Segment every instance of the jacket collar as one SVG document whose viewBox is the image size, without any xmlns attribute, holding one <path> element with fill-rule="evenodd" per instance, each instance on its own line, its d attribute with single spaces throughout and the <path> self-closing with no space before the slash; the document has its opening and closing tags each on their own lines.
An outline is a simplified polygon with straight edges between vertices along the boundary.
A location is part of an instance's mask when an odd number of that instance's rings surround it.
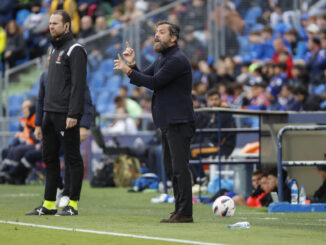
<svg viewBox="0 0 326 245">
<path fill-rule="evenodd" d="M 70 32 L 67 33 L 62 36 L 58 38 L 51 38 L 51 42 L 53 46 L 53 47 L 57 49 L 62 47 L 65 43 L 73 39 L 73 34 Z"/>
</svg>

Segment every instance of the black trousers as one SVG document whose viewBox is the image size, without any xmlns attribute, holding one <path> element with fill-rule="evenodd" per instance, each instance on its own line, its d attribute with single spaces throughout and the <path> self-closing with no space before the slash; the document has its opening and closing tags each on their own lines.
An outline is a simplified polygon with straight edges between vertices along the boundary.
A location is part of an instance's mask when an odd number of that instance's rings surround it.
<svg viewBox="0 0 326 245">
<path fill-rule="evenodd" d="M 65 160 L 65 164 L 70 166 L 71 175 L 70 198 L 72 200 L 79 200 L 82 184 L 84 167 L 80 151 L 80 142 L 79 123 L 74 127 L 66 130 L 66 114 L 64 113 L 46 112 L 45 115 L 42 126 L 43 136 L 43 160 L 46 165 L 46 181 L 44 198 L 45 200 L 54 201 L 56 200 L 56 193 L 60 178 L 60 162 L 59 158 L 60 154 L 60 146 L 62 146 Z"/>
<path fill-rule="evenodd" d="M 162 133 L 162 138 L 163 156 L 165 171 L 168 178 L 172 180 L 173 187 L 175 200 L 175 208 L 174 212 L 182 215 L 191 216 L 192 214 L 192 189 L 191 176 L 189 168 L 190 146 L 190 141 L 193 136 L 195 131 L 195 127 L 194 123 L 183 123 L 181 124 L 177 124 L 169 125 L 167 128 L 161 129 Z"/>
</svg>

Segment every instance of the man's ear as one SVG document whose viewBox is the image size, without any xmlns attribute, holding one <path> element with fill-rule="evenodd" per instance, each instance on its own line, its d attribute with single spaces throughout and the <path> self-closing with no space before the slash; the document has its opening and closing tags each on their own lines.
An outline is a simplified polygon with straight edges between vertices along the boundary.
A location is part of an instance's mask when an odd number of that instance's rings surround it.
<svg viewBox="0 0 326 245">
<path fill-rule="evenodd" d="M 177 38 L 174 34 L 171 38 L 171 41 L 175 43 L 176 43 Z"/>
<path fill-rule="evenodd" d="M 65 32 L 69 31 L 69 23 L 65 23 L 64 26 Z"/>
</svg>

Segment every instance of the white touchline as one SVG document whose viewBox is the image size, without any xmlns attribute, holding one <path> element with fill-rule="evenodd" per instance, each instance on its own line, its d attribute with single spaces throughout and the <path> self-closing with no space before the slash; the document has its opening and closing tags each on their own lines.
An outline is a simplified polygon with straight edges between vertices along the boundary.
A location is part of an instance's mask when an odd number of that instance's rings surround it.
<svg viewBox="0 0 326 245">
<path fill-rule="evenodd" d="M 187 244 L 208 245 L 226 245 L 224 244 L 216 243 L 212 243 L 196 241 L 177 239 L 168 238 L 156 237 L 141 235 L 127 234 L 123 233 L 109 232 L 104 231 L 88 230 L 85 229 L 71 228 L 54 226 L 42 225 L 27 223 L 18 222 L 10 221 L 0 220 L 0 223 L 7 224 L 26 226 L 33 227 L 49 229 L 62 230 L 68 231 L 81 232 L 95 234 L 107 235 L 124 237 L 128 237 L 141 239 L 156 240 L 170 242 L 183 243 Z"/>
<path fill-rule="evenodd" d="M 6 194 L 0 195 L 0 197 L 13 197 L 11 198 L 20 197 L 31 197 L 40 196 L 40 194 L 26 193 L 19 193 L 17 194 Z"/>
</svg>

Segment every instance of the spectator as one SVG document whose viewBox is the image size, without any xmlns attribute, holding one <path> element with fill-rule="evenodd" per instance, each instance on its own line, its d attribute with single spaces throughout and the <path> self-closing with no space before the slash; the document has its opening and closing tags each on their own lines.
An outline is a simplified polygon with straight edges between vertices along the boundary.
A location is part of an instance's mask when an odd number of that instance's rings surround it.
<svg viewBox="0 0 326 245">
<path fill-rule="evenodd" d="M 262 67 L 256 63 L 254 63 L 249 66 L 250 76 L 249 81 L 249 85 L 254 85 L 260 83 L 264 82 L 263 81 Z"/>
<path fill-rule="evenodd" d="M 135 117 L 140 116 L 142 112 L 142 109 L 138 102 L 130 98 L 128 98 L 128 88 L 125 86 L 121 86 L 119 90 L 119 96 L 121 96 L 124 100 L 123 104 L 124 103 L 125 104 L 124 106 L 128 115 Z M 120 104 L 120 99 L 119 102 Z"/>
<path fill-rule="evenodd" d="M 236 80 L 238 83 L 245 84 L 249 84 L 250 76 L 249 67 L 250 63 L 249 62 L 245 62 L 241 64 L 240 73 L 236 78 Z"/>
<path fill-rule="evenodd" d="M 264 59 L 264 49 L 263 40 L 262 40 L 260 31 L 251 31 L 249 35 L 249 60 L 243 60 L 244 62 L 251 61 L 256 61 L 256 62 Z"/>
<path fill-rule="evenodd" d="M 111 28 L 117 28 L 122 25 L 126 21 L 124 17 L 124 10 L 122 5 L 119 5 L 113 8 L 113 13 L 112 15 L 114 20 L 111 22 L 110 27 Z"/>
<path fill-rule="evenodd" d="M 234 83 L 230 86 L 232 86 L 233 94 L 232 101 L 228 104 L 231 108 L 240 109 L 242 106 L 244 102 L 246 94 L 244 90 L 244 88 L 243 84 L 239 83 Z"/>
<path fill-rule="evenodd" d="M 147 115 L 152 113 L 152 109 L 151 108 L 152 104 L 151 95 L 147 93 L 148 94 L 143 94 L 140 99 L 140 102 L 139 102 L 142 108 L 142 115 Z M 142 125 L 140 126 L 143 126 L 143 122 L 145 125 L 146 126 L 141 128 L 148 130 L 155 130 L 155 126 L 152 117 L 149 119 L 142 119 Z"/>
<path fill-rule="evenodd" d="M 106 20 L 104 16 L 98 16 L 97 18 L 96 16 L 95 25 L 95 29 L 97 33 L 104 32 L 102 31 L 107 31 L 109 29 L 107 25 Z"/>
<path fill-rule="evenodd" d="M 10 165 L 14 159 L 16 163 L 18 159 L 14 157 L 17 153 L 17 147 L 22 146 L 31 145 L 37 142 L 33 133 L 34 133 L 35 127 L 35 106 L 32 102 L 31 100 L 25 100 L 22 104 L 22 110 L 23 118 L 20 119 L 20 123 L 21 131 L 16 133 L 14 139 L 11 143 L 7 149 L 3 149 L 2 152 L 2 159 L 4 164 L 6 164 Z"/>
<path fill-rule="evenodd" d="M 308 89 L 309 81 L 309 74 L 304 65 L 296 64 L 298 65 L 294 65 L 292 69 L 293 78 L 289 80 L 291 84 L 295 85 L 294 86 L 294 87 L 303 86 L 307 89 Z"/>
<path fill-rule="evenodd" d="M 2 168 L 0 172 L 0 183 L 19 184 L 19 185 L 24 184 L 30 169 L 33 167 L 24 157 L 29 155 L 31 151 L 38 151 L 38 158 L 40 161 L 41 153 L 41 146 L 38 142 L 38 144 L 26 145 L 19 145 L 11 149 L 7 157 L 3 162 Z"/>
<path fill-rule="evenodd" d="M 320 39 L 321 45 L 321 49 L 318 56 L 317 61 L 317 62 L 319 69 L 325 70 L 326 68 L 326 28 L 321 34 Z"/>
<path fill-rule="evenodd" d="M 15 66 L 16 61 L 19 60 L 26 58 L 26 46 L 25 41 L 23 37 L 21 28 L 18 25 L 15 20 L 10 20 L 6 26 L 6 31 L 7 35 L 6 44 L 2 59 L 4 63 L 8 63 L 10 68 L 14 66 Z"/>
<path fill-rule="evenodd" d="M 295 29 L 291 29 L 284 33 L 285 44 L 291 55 L 292 55 L 294 60 L 303 60 L 304 58 L 304 56 L 307 51 L 307 43 L 299 39 L 298 33 Z"/>
<path fill-rule="evenodd" d="M 62 9 L 64 10 L 70 15 L 72 23 L 72 31 L 74 35 L 77 35 L 79 31 L 80 27 L 80 18 L 77 7 L 77 4 L 75 0 L 52 0 L 51 6 L 50 13 L 54 12 L 56 10 Z"/>
<path fill-rule="evenodd" d="M 125 117 L 128 115 L 126 110 L 125 107 L 125 98 L 121 96 L 117 96 L 114 100 L 115 105 L 116 109 L 116 114 L 117 118 L 113 121 L 111 125 L 103 130 L 105 133 L 120 134 L 133 134 L 137 133 L 137 128 L 135 122 L 132 118 L 128 117 Z"/>
<path fill-rule="evenodd" d="M 208 89 L 210 89 L 214 87 L 217 83 L 217 77 L 216 70 L 214 66 L 214 59 L 211 55 L 207 60 L 207 61 L 202 60 L 198 62 L 198 66 L 199 70 L 203 75 L 203 77 L 206 77 L 206 81 L 205 84 L 207 84 Z"/>
<path fill-rule="evenodd" d="M 278 96 L 281 91 L 282 86 L 288 82 L 287 80 L 287 76 L 285 72 L 286 70 L 286 64 L 284 63 L 276 63 L 278 64 L 274 64 L 274 75 L 270 81 L 268 86 L 266 89 L 267 93 L 267 97 L 271 103 L 271 105 L 269 105 L 273 108 L 275 105 L 277 109 L 277 100 Z"/>
<path fill-rule="evenodd" d="M 87 16 L 86 15 L 93 18 L 94 12 L 97 8 L 99 4 L 99 0 L 77 0 L 78 6 L 78 11 L 81 17 Z"/>
<path fill-rule="evenodd" d="M 1 58 L 1 57 L 4 51 L 6 44 L 6 34 L 2 26 L 0 24 L 0 60 Z"/>
<path fill-rule="evenodd" d="M 191 4 L 189 5 L 187 10 L 181 17 L 181 23 L 187 23 L 187 25 L 193 26 L 194 30 L 197 31 L 202 31 L 206 28 L 205 24 L 207 19 L 205 3 L 203 0 L 192 0 Z"/>
<path fill-rule="evenodd" d="M 136 8 L 135 1 L 133 0 L 125 0 L 124 5 L 125 8 L 125 12 L 123 18 L 124 22 L 135 21 L 135 20 L 143 15 L 143 12 L 140 10 Z"/>
<path fill-rule="evenodd" d="M 287 51 L 287 49 L 282 39 L 283 38 L 277 38 L 273 40 L 273 45 L 275 52 L 272 59 L 273 62 L 276 63 L 280 62 L 279 57 L 280 53 L 283 51 Z M 286 71 L 288 78 L 292 78 L 291 70 L 292 70 L 293 65 L 292 56 L 289 56 L 285 63 L 286 63 Z"/>
<path fill-rule="evenodd" d="M 192 92 L 199 100 L 203 100 L 205 96 L 205 94 L 207 90 L 207 84 L 206 84 L 203 82 L 199 81 L 195 81 L 193 84 Z"/>
<path fill-rule="evenodd" d="M 318 16 L 317 17 L 316 24 L 317 24 L 321 31 L 322 30 L 326 30 L 326 13 L 322 14 L 324 15 Z"/>
<path fill-rule="evenodd" d="M 0 23 L 6 23 L 12 20 L 14 7 L 14 1 L 10 0 L 1 0 L 0 3 Z"/>
<path fill-rule="evenodd" d="M 217 73 L 216 79 L 216 83 L 214 84 L 218 85 L 222 83 L 228 84 L 229 83 L 234 81 L 236 79 L 233 77 L 233 73 L 231 76 L 228 72 L 230 71 L 230 63 L 233 61 L 228 61 L 227 62 L 226 57 L 221 57 L 218 62 L 217 64 L 216 75 Z M 233 64 L 234 66 L 234 63 Z"/>
<path fill-rule="evenodd" d="M 244 104 L 243 108 L 254 110 L 265 110 L 269 107 L 270 103 L 270 102 L 267 97 L 266 92 L 266 84 L 263 82 L 259 83 L 256 83 L 252 85 L 249 92 L 247 93 L 246 98 L 248 102 L 247 106 L 246 103 Z"/>
<path fill-rule="evenodd" d="M 224 55 L 234 56 L 239 53 L 239 44 L 238 42 L 237 35 L 241 35 L 243 33 L 245 24 L 238 13 L 235 11 L 228 10 L 225 14 L 225 24 L 223 27 L 219 27 L 222 26 L 219 22 L 218 25 L 218 35 L 221 36 L 221 35 L 225 34 L 225 40 L 227 40 L 227 42 L 225 42 L 225 53 L 221 52 L 223 56 Z M 224 30 L 221 29 L 223 28 Z"/>
<path fill-rule="evenodd" d="M 267 182 L 267 176 L 263 175 L 263 171 L 258 170 L 253 173 L 251 178 L 253 190 L 252 194 L 246 199 L 245 198 L 245 197 L 241 195 L 237 195 L 231 198 L 234 200 L 236 206 L 241 206 L 258 207 L 262 207 L 261 202 L 260 204 L 260 199 L 266 195 L 264 191 L 261 186 L 261 179 L 264 177 L 263 182 L 264 190 L 265 188 L 265 182 Z"/>
<path fill-rule="evenodd" d="M 313 78 L 319 75 L 319 74 L 323 71 L 319 69 L 318 62 L 318 57 L 320 49 L 320 40 L 317 38 L 310 38 L 309 37 L 307 46 L 309 51 L 306 54 L 304 59 L 307 70 L 309 71 L 310 79 L 313 80 Z"/>
<path fill-rule="evenodd" d="M 306 28 L 307 37 L 310 38 L 318 38 L 319 32 L 320 32 L 320 28 L 314 23 L 310 23 L 312 24 L 309 24 Z"/>
<path fill-rule="evenodd" d="M 311 95 L 310 97 L 306 88 L 302 86 L 298 86 L 298 87 L 294 89 L 294 97 L 296 101 L 299 105 L 300 107 L 300 111 L 313 111 L 320 110 L 320 103 L 322 102 L 319 96 L 317 96 Z"/>
<path fill-rule="evenodd" d="M 197 158 L 200 153 L 202 157 L 206 154 L 216 154 L 219 152 L 218 141 L 218 133 L 210 133 L 209 135 L 205 134 L 202 138 L 198 135 L 195 135 L 192 141 L 191 148 L 191 154 L 192 158 Z M 221 128 L 234 128 L 234 122 L 232 114 L 226 113 L 220 113 L 215 112 L 211 113 L 197 113 L 196 128 L 218 128 L 219 123 L 218 120 L 221 120 L 220 123 Z M 225 132 L 221 134 L 221 154 L 227 157 L 231 154 L 235 146 L 235 134 L 231 132 Z M 222 102 L 220 93 L 216 89 L 212 89 L 206 92 L 206 96 L 208 107 L 214 108 L 219 107 L 226 107 L 226 105 Z"/>
<path fill-rule="evenodd" d="M 262 207 L 263 206 L 264 206 L 268 207 L 271 202 L 272 204 L 273 200 L 271 194 L 271 192 L 277 192 L 278 190 L 278 184 L 277 169 L 275 168 L 276 169 L 272 169 L 268 172 L 267 177 L 269 187 L 267 188 L 270 189 L 266 191 L 265 190 L 266 194 L 261 200 Z M 285 170 L 281 170 L 283 171 L 283 201 L 285 201 L 290 202 L 291 198 L 291 192 L 287 184 L 286 183 L 287 173 Z"/>
<path fill-rule="evenodd" d="M 270 18 L 270 23 L 273 28 L 277 26 L 278 24 L 282 22 L 282 10 L 278 5 L 274 6 L 273 12 L 271 13 Z"/>
<path fill-rule="evenodd" d="M 185 45 L 183 50 L 186 55 L 190 60 L 197 61 L 204 59 L 206 59 L 207 53 L 206 55 L 205 49 L 202 45 L 195 37 L 193 33 L 194 33 L 194 27 L 190 25 L 186 25 L 184 29 L 184 35 L 183 40 L 184 38 Z"/>
<path fill-rule="evenodd" d="M 307 34 L 306 29 L 309 24 L 310 20 L 308 19 L 310 19 L 309 14 L 305 13 L 303 15 L 302 13 L 300 20 L 300 24 L 298 28 L 299 37 L 302 38 L 303 41 L 306 41 L 308 38 Z"/>
<path fill-rule="evenodd" d="M 273 34 L 273 30 L 271 27 L 267 26 L 266 26 L 262 29 L 261 34 L 261 36 L 263 40 L 263 46 L 264 60 L 268 60 L 272 59 L 274 53 L 273 42 L 272 36 Z"/>
<path fill-rule="evenodd" d="M 317 169 L 318 174 L 322 179 L 323 183 L 322 184 L 314 194 L 314 195 L 311 201 L 313 203 L 325 203 L 326 201 L 326 166 L 318 166 Z"/>
<path fill-rule="evenodd" d="M 278 102 L 280 106 L 279 110 L 282 111 L 299 111 L 300 108 L 298 103 L 295 101 L 293 92 L 294 88 L 291 84 L 284 84 L 278 97 Z"/>
<path fill-rule="evenodd" d="M 79 39 L 86 38 L 95 34 L 96 34 L 96 32 L 93 26 L 93 21 L 91 17 L 86 15 L 81 18 L 81 27 L 80 31 L 77 36 L 78 38 Z"/>
<path fill-rule="evenodd" d="M 37 2 L 31 3 L 31 13 L 24 22 L 23 29 L 28 32 L 27 44 L 30 51 L 30 58 L 32 59 L 40 56 L 46 53 L 47 48 L 49 43 L 47 37 L 48 26 L 49 18 L 48 14 L 40 12 L 41 8 L 41 3 Z"/>
</svg>

